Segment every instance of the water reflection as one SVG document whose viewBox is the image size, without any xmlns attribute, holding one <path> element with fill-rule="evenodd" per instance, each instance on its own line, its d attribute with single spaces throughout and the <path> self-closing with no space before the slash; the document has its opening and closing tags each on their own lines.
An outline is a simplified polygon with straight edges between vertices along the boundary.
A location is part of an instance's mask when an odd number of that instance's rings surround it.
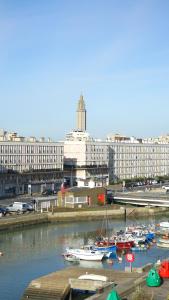
<svg viewBox="0 0 169 300">
<path fill-rule="evenodd" d="M 19 300 L 24 290 L 31 280 L 66 267 L 67 267 L 69 263 L 64 261 L 62 254 L 64 253 L 66 246 L 79 247 L 93 242 L 98 231 L 101 227 L 101 222 L 87 222 L 46 225 L 38 226 L 12 232 L 0 232 L 0 249 L 4 254 L 4 256 L 0 257 L 0 281 L 1 299 L 10 300 Z M 135 253 L 136 258 L 133 267 L 139 266 L 150 261 L 155 261 L 159 258 L 163 258 L 168 256 L 168 249 L 157 249 L 155 245 L 145 253 Z M 105 260 L 102 262 L 80 262 L 79 267 L 109 268 L 107 269 L 117 268 L 122 270 L 127 265 L 124 257 L 120 264 L 115 256 L 110 260 Z M 124 221 L 114 221 L 109 222 L 109 228 L 110 232 L 122 229 L 125 225 Z M 160 218 L 155 220 L 148 219 L 139 221 L 141 224 L 158 223 L 166 218 Z M 127 225 L 134 223 L 134 219 L 133 221 L 128 221 Z"/>
</svg>

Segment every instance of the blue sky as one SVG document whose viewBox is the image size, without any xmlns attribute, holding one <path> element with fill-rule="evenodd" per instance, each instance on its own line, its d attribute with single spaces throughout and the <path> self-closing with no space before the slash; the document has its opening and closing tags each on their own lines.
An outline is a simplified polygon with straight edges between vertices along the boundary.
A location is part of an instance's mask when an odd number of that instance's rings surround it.
<svg viewBox="0 0 169 300">
<path fill-rule="evenodd" d="M 1 113 L 0 127 L 10 131 L 17 131 L 20 135 L 51 137 L 55 140 L 63 139 L 65 134 L 76 127 L 76 114 L 77 102 L 81 93 L 83 93 L 87 110 L 87 130 L 93 136 L 99 138 L 105 138 L 108 133 L 120 133 L 126 135 L 139 137 L 158 136 L 169 132 L 169 17 L 169 0 L 163 0 L 91 0 L 82 1 L 78 0 L 28 0 L 0 0 L 0 109 Z"/>
</svg>

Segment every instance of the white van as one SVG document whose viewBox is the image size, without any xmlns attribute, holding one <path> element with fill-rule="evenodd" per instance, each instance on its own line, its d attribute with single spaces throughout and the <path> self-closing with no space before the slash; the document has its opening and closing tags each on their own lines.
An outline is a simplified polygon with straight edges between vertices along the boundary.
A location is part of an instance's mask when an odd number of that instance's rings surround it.
<svg viewBox="0 0 169 300">
<path fill-rule="evenodd" d="M 23 213 L 27 211 L 27 203 L 17 202 L 15 202 L 6 207 L 6 210 L 9 212 L 14 212 L 21 213 L 21 212 Z"/>
</svg>

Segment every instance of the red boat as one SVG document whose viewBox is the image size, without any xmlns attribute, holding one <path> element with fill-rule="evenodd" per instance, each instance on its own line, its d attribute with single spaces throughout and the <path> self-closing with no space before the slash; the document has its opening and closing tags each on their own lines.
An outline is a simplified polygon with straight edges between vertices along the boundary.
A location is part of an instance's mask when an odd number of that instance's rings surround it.
<svg viewBox="0 0 169 300">
<path fill-rule="evenodd" d="M 119 240 L 115 241 L 113 241 L 109 240 L 111 241 L 101 240 L 103 241 L 99 241 L 94 244 L 99 247 L 100 245 L 100 247 L 103 246 L 107 246 L 116 245 L 118 251 L 119 250 L 125 249 L 127 250 L 134 246 L 134 241 L 117 241 Z"/>
<path fill-rule="evenodd" d="M 101 236 L 97 238 L 99 239 L 95 242 L 95 244 L 97 247 L 112 246 L 116 246 L 116 249 L 119 250 L 128 250 L 134 247 L 134 240 L 131 241 L 126 238 L 123 231 L 123 234 L 119 235 L 114 235 L 114 234 L 110 237 L 109 233 L 108 226 L 107 209 L 106 211 L 106 214 L 104 220 L 105 224 L 105 237 L 103 237 L 103 232 L 99 235 Z M 102 230 L 104 227 L 104 226 L 102 226 Z"/>
<path fill-rule="evenodd" d="M 126 250 L 130 249 L 134 246 L 134 242 L 132 241 L 124 241 L 122 242 L 117 242 L 116 244 L 117 250 L 121 250 L 125 249 Z"/>
</svg>

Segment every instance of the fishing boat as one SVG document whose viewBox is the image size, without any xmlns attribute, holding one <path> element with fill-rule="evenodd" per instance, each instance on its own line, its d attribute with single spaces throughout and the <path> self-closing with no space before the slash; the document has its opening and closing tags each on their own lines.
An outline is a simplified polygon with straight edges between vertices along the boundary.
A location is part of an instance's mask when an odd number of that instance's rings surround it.
<svg viewBox="0 0 169 300">
<path fill-rule="evenodd" d="M 169 237 L 168 239 L 164 238 L 160 238 L 159 241 L 159 243 L 165 243 L 169 245 Z"/>
<path fill-rule="evenodd" d="M 165 248 L 169 248 L 169 243 L 163 243 L 159 242 L 158 244 L 157 242 L 157 247 Z"/>
<path fill-rule="evenodd" d="M 161 228 L 165 228 L 169 229 L 169 222 L 167 221 L 162 221 L 164 222 L 160 222 L 159 225 Z"/>
<path fill-rule="evenodd" d="M 109 253 L 110 254 L 106 257 L 109 257 L 111 253 L 116 253 L 117 247 L 115 243 L 114 242 L 110 242 L 110 235 L 109 224 L 107 212 L 107 208 L 106 206 L 105 214 L 103 219 L 102 224 L 99 235 L 96 238 L 96 240 L 94 244 L 94 248 L 96 251 L 105 252 L 105 251 Z"/>
<path fill-rule="evenodd" d="M 111 258 L 109 257 L 113 254 L 111 253 L 116 253 L 116 247 L 115 245 L 109 246 L 98 247 L 94 245 L 85 245 L 81 248 L 87 250 L 96 251 L 101 253 L 104 254 L 105 259 L 106 258 Z"/>
<path fill-rule="evenodd" d="M 109 245 L 105 246 L 107 245 L 103 246 L 99 244 L 97 244 L 94 246 L 94 250 L 101 251 L 102 252 L 107 251 L 113 253 L 111 252 L 116 252 L 116 247 L 117 249 L 116 245 Z"/>
<path fill-rule="evenodd" d="M 144 245 L 148 243 L 148 241 L 147 241 L 145 236 L 140 237 L 132 236 L 128 238 L 130 239 L 128 240 L 133 240 L 136 247 L 137 246 Z"/>
<path fill-rule="evenodd" d="M 81 249 L 79 248 L 74 249 L 76 248 L 66 248 L 66 252 L 67 254 L 71 254 L 75 256 L 81 260 L 97 261 L 101 261 L 103 259 L 104 255 L 105 254 L 98 251 L 92 250 Z"/>
<path fill-rule="evenodd" d="M 127 250 L 128 250 L 132 248 L 134 245 L 134 241 L 117 241 L 116 244 L 117 249 L 120 250 L 124 250 L 122 249 Z"/>
<path fill-rule="evenodd" d="M 137 235 L 138 237 L 141 236 L 145 235 L 149 233 L 155 233 L 155 226 L 154 224 L 144 225 L 145 224 L 140 225 L 136 225 L 132 224 L 134 225 L 128 226 L 126 227 L 125 230 L 126 233 L 131 233 Z"/>
<path fill-rule="evenodd" d="M 101 229 L 100 236 L 97 237 L 95 244 L 95 246 L 97 250 L 100 249 L 109 250 L 113 252 L 114 252 L 117 250 L 128 250 L 135 246 L 135 240 L 133 237 L 129 239 L 128 237 L 123 230 L 122 230 L 111 236 L 110 237 L 110 232 L 108 226 L 107 209 L 104 217 L 103 224 Z M 103 227 L 105 232 L 103 234 Z M 113 247 L 114 248 L 109 248 L 109 247 Z M 140 239 L 144 239 L 142 238 L 140 237 Z"/>
<path fill-rule="evenodd" d="M 100 247 L 112 246 L 116 246 L 116 249 L 119 250 L 123 250 L 123 249 L 127 250 L 131 248 L 133 245 L 134 247 L 134 240 L 130 241 L 125 239 L 122 240 L 121 238 L 121 240 L 117 239 L 118 240 L 114 239 L 111 239 L 107 244 L 107 242 L 103 240 L 99 242 L 97 242 L 96 241 L 95 246 Z"/>
</svg>

